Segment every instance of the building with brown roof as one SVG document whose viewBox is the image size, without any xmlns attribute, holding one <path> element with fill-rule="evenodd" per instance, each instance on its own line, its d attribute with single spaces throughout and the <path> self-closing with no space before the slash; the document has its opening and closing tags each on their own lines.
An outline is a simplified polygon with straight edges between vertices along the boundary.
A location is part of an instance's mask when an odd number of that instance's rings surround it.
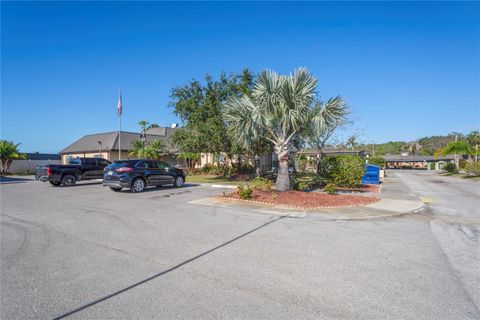
<svg viewBox="0 0 480 320">
<path fill-rule="evenodd" d="M 86 135 L 60 151 L 62 163 L 67 163 L 68 158 L 81 157 L 99 157 L 113 161 L 120 159 L 130 159 L 128 153 L 131 148 L 132 142 L 140 139 L 140 133 L 121 131 L 117 132 L 109 132 Z M 176 157 L 177 151 L 172 142 L 172 136 L 177 128 L 160 127 L 147 130 L 146 135 L 146 143 L 155 140 L 159 140 L 163 142 L 167 148 L 168 152 L 165 156 L 165 161 L 174 163 Z"/>
</svg>

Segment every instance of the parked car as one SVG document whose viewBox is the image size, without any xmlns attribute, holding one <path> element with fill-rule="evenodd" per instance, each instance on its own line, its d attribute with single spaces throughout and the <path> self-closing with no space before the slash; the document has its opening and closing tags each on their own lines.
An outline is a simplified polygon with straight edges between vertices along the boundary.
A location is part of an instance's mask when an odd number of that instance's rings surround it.
<svg viewBox="0 0 480 320">
<path fill-rule="evenodd" d="M 111 164 L 111 162 L 102 158 L 70 158 L 68 165 L 52 164 L 36 167 L 36 172 L 35 179 L 44 182 L 49 181 L 54 186 L 69 186 L 74 185 L 77 181 L 82 180 L 102 179 L 104 168 Z"/>
<path fill-rule="evenodd" d="M 176 188 L 184 186 L 186 176 L 183 170 L 175 168 L 164 162 L 152 160 L 140 159 L 136 160 L 122 160 L 116 161 L 104 169 L 103 186 L 108 187 L 113 191 L 117 192 L 124 188 L 128 188 L 133 192 L 141 192 L 148 186 L 159 186 L 172 184 Z"/>
</svg>

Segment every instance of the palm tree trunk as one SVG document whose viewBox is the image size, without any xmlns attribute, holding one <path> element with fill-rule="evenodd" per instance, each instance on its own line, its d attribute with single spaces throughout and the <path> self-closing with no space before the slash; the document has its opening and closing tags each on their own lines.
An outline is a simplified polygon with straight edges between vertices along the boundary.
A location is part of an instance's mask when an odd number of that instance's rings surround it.
<svg viewBox="0 0 480 320">
<path fill-rule="evenodd" d="M 288 164 L 288 160 L 280 160 L 279 163 L 278 173 L 276 181 L 276 190 L 279 191 L 287 191 L 291 189 L 290 182 L 289 171 Z"/>
<path fill-rule="evenodd" d="M 279 162 L 279 166 L 278 171 L 276 182 L 276 190 L 281 191 L 287 191 L 291 189 L 289 170 L 288 165 L 289 161 L 290 145 L 287 143 L 281 143 L 275 147 L 275 152 L 277 156 Z"/>
<path fill-rule="evenodd" d="M 13 160 L 14 159 L 8 159 L 6 163 L 6 166 L 5 173 L 9 173 L 9 169 L 11 164 Z"/>
</svg>

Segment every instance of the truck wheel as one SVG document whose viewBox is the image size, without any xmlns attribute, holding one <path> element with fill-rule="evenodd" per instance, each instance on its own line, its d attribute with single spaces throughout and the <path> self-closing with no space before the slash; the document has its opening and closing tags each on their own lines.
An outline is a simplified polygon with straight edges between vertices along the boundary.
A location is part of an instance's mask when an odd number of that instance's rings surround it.
<svg viewBox="0 0 480 320">
<path fill-rule="evenodd" d="M 131 191 L 137 193 L 142 192 L 145 188 L 145 181 L 141 178 L 137 178 L 135 179 L 134 179 L 131 185 Z"/>
<path fill-rule="evenodd" d="M 49 183 L 53 186 L 60 186 L 61 184 L 61 182 L 59 181 L 49 181 Z"/>
<path fill-rule="evenodd" d="M 71 175 L 64 175 L 61 180 L 61 184 L 64 186 L 72 186 L 76 183 L 76 179 L 75 176 Z"/>
<path fill-rule="evenodd" d="M 183 186 L 184 182 L 184 178 L 181 176 L 177 176 L 174 183 L 174 187 L 179 188 Z"/>
<path fill-rule="evenodd" d="M 122 188 L 110 187 L 110 191 L 111 190 L 115 192 L 118 192 L 122 190 Z"/>
</svg>

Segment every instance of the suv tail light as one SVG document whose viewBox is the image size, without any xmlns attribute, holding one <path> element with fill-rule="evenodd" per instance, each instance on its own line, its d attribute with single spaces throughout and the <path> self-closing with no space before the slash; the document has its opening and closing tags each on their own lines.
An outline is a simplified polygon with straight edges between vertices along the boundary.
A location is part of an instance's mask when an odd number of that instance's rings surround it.
<svg viewBox="0 0 480 320">
<path fill-rule="evenodd" d="M 122 167 L 117 169 L 116 168 L 116 172 L 121 173 L 128 172 L 132 172 L 133 170 L 133 168 L 127 167 Z"/>
<path fill-rule="evenodd" d="M 47 167 L 47 175 L 50 176 L 52 174 L 51 169 L 50 167 Z"/>
</svg>

